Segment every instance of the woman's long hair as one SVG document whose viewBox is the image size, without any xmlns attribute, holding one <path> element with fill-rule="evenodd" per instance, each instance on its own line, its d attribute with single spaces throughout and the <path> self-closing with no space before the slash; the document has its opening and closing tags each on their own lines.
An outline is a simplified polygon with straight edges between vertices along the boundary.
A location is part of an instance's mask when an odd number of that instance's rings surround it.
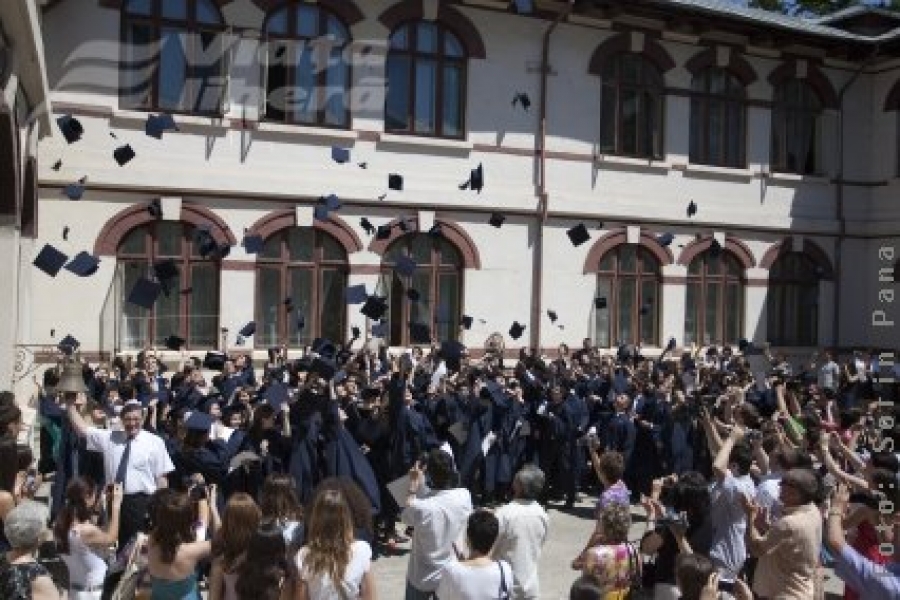
<svg viewBox="0 0 900 600">
<path fill-rule="evenodd" d="M 273 520 L 281 522 L 296 520 L 300 518 L 299 503 L 293 477 L 286 474 L 272 474 L 265 481 L 260 496 L 260 504 L 263 520 Z"/>
<path fill-rule="evenodd" d="M 249 437 L 254 443 L 259 444 L 264 438 L 266 430 L 264 430 L 263 419 L 274 418 L 276 415 L 275 409 L 269 404 L 261 404 L 254 410 L 251 424 L 249 430 Z"/>
<path fill-rule="evenodd" d="M 67 555 L 70 551 L 69 544 L 69 533 L 75 521 L 86 521 L 92 517 L 95 511 L 89 504 L 96 494 L 96 487 L 94 483 L 86 478 L 79 477 L 72 480 L 66 487 L 65 504 L 57 517 L 53 531 L 59 552 Z"/>
<path fill-rule="evenodd" d="M 327 490 L 335 490 L 341 493 L 350 508 L 354 531 L 354 538 L 363 533 L 362 539 L 374 539 L 373 511 L 371 502 L 367 496 L 353 480 L 346 477 L 332 477 L 322 480 L 315 490 L 313 497 L 307 509 L 307 513 L 311 515 L 311 509 L 317 495 Z"/>
<path fill-rule="evenodd" d="M 266 523 L 255 530 L 246 547 L 246 559 L 241 563 L 235 588 L 239 600 L 278 600 L 283 582 L 290 574 L 290 564 L 286 557 L 286 544 L 280 527 L 274 523 Z"/>
<path fill-rule="evenodd" d="M 150 536 L 151 540 L 159 549 L 162 562 L 168 564 L 174 561 L 180 544 L 194 541 L 195 535 L 193 527 L 195 519 L 195 506 L 188 494 L 166 488 L 157 492 L 154 498 L 153 521 L 153 529 Z"/>
<path fill-rule="evenodd" d="M 311 575 L 323 575 L 329 577 L 337 588 L 343 579 L 345 570 L 350 561 L 351 547 L 354 539 L 353 530 L 353 520 L 348 502 L 340 491 L 333 489 L 325 489 L 316 495 L 312 503 L 312 508 L 307 523 L 306 545 L 307 551 L 303 567 L 305 571 Z"/>
<path fill-rule="evenodd" d="M 251 496 L 242 492 L 233 494 L 229 499 L 224 510 L 221 527 L 213 542 L 213 554 L 222 556 L 226 573 L 233 569 L 237 560 L 245 551 L 261 520 L 261 511 Z"/>
<path fill-rule="evenodd" d="M 4 432 L 0 432 L 0 491 L 4 491 L 14 495 L 16 481 L 18 462 L 18 457 L 17 440 L 12 436 L 6 436 Z"/>
</svg>

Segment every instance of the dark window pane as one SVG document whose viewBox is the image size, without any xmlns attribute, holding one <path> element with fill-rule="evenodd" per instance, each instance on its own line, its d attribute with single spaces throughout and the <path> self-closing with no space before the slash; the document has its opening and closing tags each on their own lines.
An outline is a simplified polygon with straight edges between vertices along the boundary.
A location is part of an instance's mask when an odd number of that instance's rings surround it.
<svg viewBox="0 0 900 600">
<path fill-rule="evenodd" d="M 326 30 L 333 43 L 338 46 L 343 46 L 350 40 L 349 35 L 345 27 L 339 20 L 332 16 L 328 16 L 327 21 L 327 28 Z"/>
<path fill-rule="evenodd" d="M 185 105 L 185 94 L 187 70 L 185 50 L 188 42 L 186 33 L 180 29 L 163 28 L 161 33 L 159 67 L 159 103 L 161 108 L 173 110 L 182 110 Z"/>
<path fill-rule="evenodd" d="M 218 11 L 210 0 L 197 0 L 197 13 L 196 18 L 199 23 L 210 25 L 219 25 L 221 21 Z"/>
<path fill-rule="evenodd" d="M 314 229 L 307 227 L 294 227 L 289 230 L 288 237 L 288 243 L 290 260 L 296 262 L 313 262 L 314 242 Z"/>
<path fill-rule="evenodd" d="M 724 343 L 735 343 L 741 336 L 741 330 L 742 300 L 741 287 L 732 283 L 727 288 L 727 295 L 725 301 L 725 311 L 726 315 L 725 328 L 725 336 Z"/>
<path fill-rule="evenodd" d="M 346 287 L 346 276 L 336 269 L 322 270 L 322 284 L 319 303 L 320 311 L 321 336 L 333 340 L 339 340 L 344 339 L 344 314 L 346 305 L 344 294 Z"/>
<path fill-rule="evenodd" d="M 417 234 L 412 238 L 410 254 L 411 258 L 419 265 L 428 265 L 433 263 L 432 254 L 433 242 L 427 235 Z"/>
<path fill-rule="evenodd" d="M 719 339 L 717 327 L 717 320 L 719 316 L 719 301 L 720 285 L 712 284 L 707 283 L 705 287 L 706 302 L 704 308 L 705 313 L 704 328 L 703 345 L 714 343 Z"/>
<path fill-rule="evenodd" d="M 446 322 L 442 321 L 436 324 L 436 337 L 440 340 L 458 339 L 459 323 L 459 317 L 462 313 L 460 302 L 460 282 L 458 273 L 441 272 L 438 279 L 438 295 L 437 304 L 447 316 Z"/>
<path fill-rule="evenodd" d="M 125 9 L 127 13 L 139 15 L 152 15 L 153 4 L 154 0 L 129 0 Z"/>
<path fill-rule="evenodd" d="M 288 86 L 288 62 L 292 56 L 291 46 L 286 43 L 272 42 L 268 48 L 269 52 L 266 81 L 267 107 L 266 118 L 281 121 L 287 120 L 288 108 L 292 102 L 291 91 Z"/>
<path fill-rule="evenodd" d="M 641 293 L 641 306 L 647 306 L 649 310 L 647 314 L 640 317 L 641 325 L 641 330 L 640 343 L 646 345 L 657 345 L 659 341 L 658 331 L 659 299 L 658 285 L 656 281 L 648 280 L 644 280 L 641 284 L 642 288 Z"/>
<path fill-rule="evenodd" d="M 410 92 L 410 61 L 408 57 L 400 56 L 389 56 L 387 66 L 387 77 L 388 85 L 386 115 L 386 128 L 390 130 L 409 130 L 410 126 L 409 98 Z"/>
<path fill-rule="evenodd" d="M 438 32 L 435 24 L 426 22 L 420 22 L 417 27 L 416 49 L 418 52 L 433 53 L 437 53 L 437 44 Z"/>
<path fill-rule="evenodd" d="M 306 4 L 300 4 L 296 7 L 297 13 L 296 28 L 296 32 L 300 37 L 313 38 L 318 36 L 319 32 L 319 10 L 314 6 Z"/>
<path fill-rule="evenodd" d="M 128 296 L 134 286 L 140 278 L 146 275 L 149 269 L 146 262 L 123 262 L 121 275 L 122 279 L 122 297 L 120 301 L 122 308 L 122 333 L 121 344 L 124 349 L 134 349 L 143 348 L 149 337 L 149 321 L 146 317 L 148 311 L 127 301 Z"/>
<path fill-rule="evenodd" d="M 339 242 L 329 235 L 323 233 L 319 233 L 324 260 L 341 261 L 346 261 L 347 257 L 344 248 Z"/>
<path fill-rule="evenodd" d="M 685 329 L 685 345 L 689 345 L 700 341 L 697 334 L 698 326 L 698 319 L 697 315 L 701 296 L 699 283 L 689 282 L 686 289 Z"/>
<path fill-rule="evenodd" d="M 294 120 L 303 123 L 312 123 L 316 121 L 318 107 L 317 86 L 317 75 L 315 59 L 315 50 L 312 45 L 300 44 L 296 49 L 299 54 L 295 70 L 292 102 L 294 110 Z"/>
<path fill-rule="evenodd" d="M 456 267 L 461 267 L 463 262 L 459 252 L 452 244 L 444 240 L 441 240 L 440 247 L 440 260 L 441 264 Z"/>
<path fill-rule="evenodd" d="M 192 274 L 191 285 L 191 312 L 189 322 L 190 339 L 193 346 L 208 347 L 213 347 L 217 346 L 218 323 L 219 284 L 218 270 L 212 265 L 194 265 L 191 270 Z"/>
<path fill-rule="evenodd" d="M 288 31 L 288 8 L 283 8 L 269 15 L 266 26 L 268 33 L 280 35 L 287 35 Z"/>
<path fill-rule="evenodd" d="M 279 268 L 260 267 L 257 271 L 258 302 L 257 315 L 257 330 L 255 341 L 258 346 L 274 346 L 280 344 L 279 325 L 279 316 L 285 312 L 283 302 L 286 295 L 282 289 L 281 272 Z"/>
<path fill-rule="evenodd" d="M 410 282 L 412 289 L 415 289 L 420 295 L 420 300 L 417 302 L 413 302 L 408 299 L 405 300 L 409 306 L 410 321 L 425 324 L 431 326 L 432 322 L 432 292 L 431 285 L 433 273 L 431 269 L 420 269 L 415 270 Z"/>
<path fill-rule="evenodd" d="M 604 85 L 603 87 L 601 100 L 600 147 L 601 152 L 610 153 L 615 153 L 616 151 L 617 88 L 613 85 Z"/>
<path fill-rule="evenodd" d="M 621 128 L 622 152 L 626 154 L 636 154 L 638 150 L 637 146 L 638 130 L 639 125 L 638 116 L 638 93 L 632 90 L 623 90 L 621 98 Z"/>
<path fill-rule="evenodd" d="M 135 229 L 128 233 L 124 239 L 120 244 L 118 251 L 121 254 L 142 254 L 147 252 L 146 243 L 149 238 L 147 236 L 147 229 L 143 227 Z"/>
<path fill-rule="evenodd" d="M 460 102 L 462 90 L 462 70 L 459 66 L 453 65 L 447 65 L 444 67 L 443 90 L 443 135 L 448 136 L 460 136 L 462 133 L 462 123 L 461 106 Z"/>
<path fill-rule="evenodd" d="M 265 242 L 263 249 L 260 253 L 260 258 L 266 258 L 277 259 L 281 257 L 283 235 L 280 233 L 268 238 Z"/>
<path fill-rule="evenodd" d="M 449 32 L 445 31 L 444 36 L 444 52 L 446 56 L 456 58 L 464 58 L 464 50 L 462 45 L 456 37 Z"/>
<path fill-rule="evenodd" d="M 637 299 L 636 281 L 630 278 L 624 279 L 618 281 L 619 288 L 617 302 L 615 306 L 618 328 L 618 334 L 615 342 L 628 343 L 634 343 L 636 330 L 634 320 L 634 316 Z"/>
<path fill-rule="evenodd" d="M 415 110 L 414 123 L 415 131 L 421 133 L 434 133 L 436 124 L 435 117 L 437 95 L 436 66 L 435 61 L 419 59 L 415 64 Z"/>
<path fill-rule="evenodd" d="M 186 21 L 188 17 L 187 14 L 188 2 L 184 0 L 159 0 L 161 3 L 161 13 L 163 18 L 174 20 Z"/>
<path fill-rule="evenodd" d="M 407 50 L 409 42 L 408 37 L 409 25 L 404 25 L 399 28 L 392 34 L 390 39 L 391 45 L 391 49 L 396 50 Z"/>
<path fill-rule="evenodd" d="M 341 49 L 334 49 L 332 53 L 332 60 L 327 72 L 327 79 L 325 113 L 325 123 L 333 126 L 348 126 L 348 81 L 349 77 L 348 66 L 343 62 Z"/>
<path fill-rule="evenodd" d="M 144 23 L 129 23 L 126 27 L 123 63 L 121 70 L 121 96 L 123 105 L 127 108 L 143 108 L 151 106 L 153 89 L 153 73 L 155 69 L 155 62 L 153 58 L 156 54 L 156 36 L 152 26 Z"/>
<path fill-rule="evenodd" d="M 630 245 L 624 245 L 626 246 L 621 246 L 618 252 L 619 256 L 619 271 L 622 272 L 633 273 L 637 271 L 635 246 Z"/>
<path fill-rule="evenodd" d="M 595 298 L 606 298 L 608 303 L 607 308 L 603 309 L 594 308 L 595 326 L 595 343 L 600 347 L 612 347 L 611 321 L 610 316 L 612 292 L 612 280 L 607 278 L 599 277 L 598 282 L 597 289 Z"/>
<path fill-rule="evenodd" d="M 174 257 L 182 255 L 182 245 L 184 232 L 182 223 L 172 222 L 161 222 L 156 224 L 157 248 L 160 256 Z"/>
<path fill-rule="evenodd" d="M 615 252 L 607 252 L 601 259 L 598 266 L 598 271 L 613 271 L 615 268 Z"/>
<path fill-rule="evenodd" d="M 288 337 L 292 346 L 299 346 L 307 344 L 313 339 L 312 325 L 313 321 L 314 294 L 313 271 L 308 268 L 291 268 L 289 272 L 290 276 L 290 296 L 293 300 L 296 310 L 293 316 L 294 321 L 288 329 Z M 302 330 L 296 329 L 296 320 L 301 314 L 307 326 Z"/>
<path fill-rule="evenodd" d="M 223 95 L 225 91 L 225 79 L 222 73 L 223 37 L 219 34 L 211 32 L 203 32 L 192 36 L 194 47 L 197 51 L 192 53 L 195 68 L 193 85 L 197 88 L 194 92 L 193 111 L 201 113 L 220 113 Z"/>
</svg>

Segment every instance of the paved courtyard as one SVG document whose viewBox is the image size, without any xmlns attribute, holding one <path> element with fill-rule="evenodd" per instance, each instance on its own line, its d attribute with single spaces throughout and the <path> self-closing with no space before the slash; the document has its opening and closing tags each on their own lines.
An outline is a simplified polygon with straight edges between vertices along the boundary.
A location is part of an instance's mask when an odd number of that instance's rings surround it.
<svg viewBox="0 0 900 600">
<path fill-rule="evenodd" d="M 577 578 L 578 573 L 570 568 L 571 561 L 584 545 L 593 527 L 592 515 L 594 499 L 590 498 L 580 501 L 572 511 L 565 511 L 552 507 L 548 511 L 550 518 L 550 528 L 549 537 L 544 549 L 539 571 L 541 588 L 541 598 L 547 600 L 567 600 L 570 584 Z M 403 556 L 381 557 L 374 563 L 379 598 L 390 600 L 402 599 L 404 594 L 407 557 Z M 642 508 L 634 508 L 633 513 L 635 519 L 629 536 L 630 540 L 639 540 L 645 530 Z M 826 591 L 839 597 L 843 595 L 843 585 L 829 569 L 826 584 Z M 408 543 L 402 547 L 409 549 Z"/>
</svg>

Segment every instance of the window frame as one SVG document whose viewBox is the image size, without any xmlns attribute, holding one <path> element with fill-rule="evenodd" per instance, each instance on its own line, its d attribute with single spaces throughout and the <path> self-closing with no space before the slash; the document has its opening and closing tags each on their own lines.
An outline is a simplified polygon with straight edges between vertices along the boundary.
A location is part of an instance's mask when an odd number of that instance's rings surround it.
<svg viewBox="0 0 900 600">
<path fill-rule="evenodd" d="M 384 129 L 386 133 L 393 134 L 456 140 L 465 140 L 468 134 L 467 125 L 468 65 L 470 56 L 461 36 L 453 30 L 439 21 L 429 22 L 421 20 L 413 20 L 400 23 L 388 36 L 388 51 L 385 63 L 385 80 L 386 86 L 384 120 Z M 434 61 L 436 74 L 434 90 L 434 103 L 435 127 L 433 132 L 425 132 L 417 130 L 415 116 L 416 96 L 416 64 L 425 60 Z M 390 89 L 389 70 L 391 59 L 399 55 L 407 58 L 409 62 L 408 78 L 409 86 L 407 101 L 406 128 L 395 128 L 390 126 L 388 116 L 388 105 L 390 101 Z M 447 64 L 458 66 L 460 71 L 459 107 L 459 135 L 444 134 L 444 71 Z M 435 26 L 437 35 L 436 42 L 437 52 L 431 53 L 418 50 L 418 28 L 419 24 L 431 24 Z M 446 46 L 445 37 L 448 34 L 452 36 L 461 50 L 462 57 L 448 57 L 445 50 Z M 407 50 L 398 50 L 393 47 L 393 38 L 404 28 L 407 32 Z"/>
<path fill-rule="evenodd" d="M 162 13 L 162 0 L 151 0 L 151 16 L 128 12 L 130 0 L 124 0 L 120 21 L 121 65 L 128 64 L 127 56 L 129 24 L 138 23 L 149 24 L 153 31 L 154 42 L 161 52 L 162 32 L 163 28 L 176 29 L 188 36 L 190 41 L 190 56 L 186 56 L 184 88 L 191 87 L 190 94 L 193 106 L 187 109 L 180 107 L 176 109 L 160 106 L 160 75 L 161 53 L 154 56 L 150 84 L 151 90 L 148 101 L 142 103 L 132 102 L 127 94 L 128 72 L 123 68 L 119 68 L 119 104 L 123 109 L 145 112 L 164 112 L 168 114 L 219 117 L 224 116 L 228 90 L 227 77 L 230 68 L 228 52 L 222 51 L 219 61 L 219 73 L 209 78 L 222 78 L 223 82 L 216 109 L 197 110 L 194 84 L 199 67 L 191 66 L 191 57 L 195 53 L 196 36 L 205 33 L 210 33 L 220 38 L 228 31 L 221 9 L 215 1 L 209 0 L 219 18 L 218 26 L 197 21 L 197 0 L 182 0 L 189 3 L 186 8 L 187 20 L 164 17 Z"/>
<path fill-rule="evenodd" d="M 776 259 L 770 268 L 766 303 L 768 338 L 773 345 L 782 346 L 809 347 L 818 345 L 819 296 L 820 292 L 819 278 L 816 274 L 817 265 L 814 259 L 804 252 L 783 252 Z M 793 307 L 798 313 L 810 309 L 803 305 L 804 292 L 814 292 L 817 301 L 813 310 L 814 315 L 811 321 L 811 329 L 808 333 L 809 338 L 804 338 L 802 319 L 790 319 L 786 317 L 791 312 L 784 296 L 778 297 L 780 291 L 790 287 L 799 288 L 793 297 L 802 304 Z M 789 273 L 783 272 L 790 267 L 789 260 L 798 260 L 798 269 L 791 268 Z M 786 332 L 784 326 L 793 322 L 794 326 L 791 332 Z"/>
<path fill-rule="evenodd" d="M 746 308 L 746 278 L 741 261 L 731 252 L 722 248 L 718 257 L 714 257 L 708 248 L 693 258 L 688 266 L 686 280 L 686 297 L 692 285 L 699 285 L 699 293 L 692 308 L 686 301 L 685 330 L 685 344 L 691 339 L 701 346 L 712 345 L 734 345 L 743 337 Z M 733 315 L 733 309 L 728 309 L 727 292 L 732 285 L 738 288 L 739 307 L 736 315 L 737 323 L 737 335 L 735 340 L 726 340 L 727 320 Z M 707 319 L 707 300 L 710 285 L 717 287 L 717 301 L 715 323 L 715 335 L 708 342 L 704 337 Z M 695 321 L 695 328 L 693 332 L 688 331 L 687 311 L 694 311 Z M 720 260 L 720 273 L 709 273 L 709 260 Z M 724 266 L 726 260 L 731 262 L 738 274 L 734 275 Z M 694 265 L 700 260 L 700 274 L 692 272 Z"/>
<path fill-rule="evenodd" d="M 269 77 L 271 49 L 269 45 L 274 42 L 288 44 L 309 43 L 328 35 L 328 19 L 332 18 L 340 24 L 346 35 L 345 44 L 340 47 L 344 53 L 354 44 L 349 25 L 335 13 L 319 5 L 293 0 L 289 0 L 278 5 L 267 13 L 262 29 L 262 34 L 266 44 L 266 57 L 261 78 L 263 101 L 263 121 L 301 126 L 343 130 L 350 129 L 352 124 L 351 98 L 354 73 L 352 60 L 346 67 L 346 77 L 343 96 L 344 102 L 344 124 L 329 124 L 326 119 L 326 111 L 329 68 L 322 69 L 316 76 L 316 118 L 312 123 L 296 119 L 294 112 L 284 111 L 285 118 L 270 117 L 268 84 Z M 300 35 L 297 31 L 298 19 L 297 14 L 299 7 L 308 7 L 318 12 L 317 36 L 312 38 Z M 286 34 L 272 34 L 269 30 L 270 20 L 283 10 L 288 10 L 287 21 L 288 30 Z M 296 80 L 296 65 L 291 69 L 287 69 L 285 89 L 294 89 Z"/>
<path fill-rule="evenodd" d="M 772 128 L 770 133 L 771 141 L 770 168 L 775 172 L 803 175 L 820 175 L 823 170 L 821 162 L 823 158 L 822 154 L 823 142 L 820 129 L 825 111 L 823 102 L 815 88 L 806 81 L 794 78 L 782 82 L 774 89 L 771 113 Z M 811 170 L 798 166 L 792 169 L 788 164 L 789 139 L 797 128 L 795 119 L 811 117 L 814 124 L 812 128 L 812 159 L 813 165 Z M 809 97 L 815 100 L 817 106 L 804 105 L 800 102 L 795 102 L 786 91 L 789 86 L 799 86 L 807 92 Z M 776 135 L 780 127 L 781 135 Z"/>
<path fill-rule="evenodd" d="M 300 337 L 300 347 L 305 345 L 318 337 L 322 337 L 321 317 L 326 307 L 322 303 L 321 290 L 325 271 L 335 270 L 342 276 L 343 282 L 341 289 L 345 294 L 349 278 L 350 265 L 347 251 L 338 239 L 330 234 L 315 227 L 303 227 L 294 225 L 280 229 L 266 236 L 264 243 L 265 247 L 275 238 L 280 238 L 280 253 L 277 258 L 267 257 L 264 250 L 257 255 L 254 271 L 256 276 L 254 296 L 255 302 L 255 319 L 261 329 L 266 322 L 263 311 L 268 307 L 264 305 L 262 294 L 262 269 L 277 269 L 279 273 L 280 296 L 284 298 L 291 297 L 291 273 L 296 270 L 308 271 L 312 273 L 312 284 L 309 296 L 310 311 L 305 320 L 303 331 Z M 312 262 L 292 259 L 290 252 L 290 236 L 292 230 L 311 230 L 313 237 L 313 247 Z M 292 333 L 296 328 L 296 319 L 292 310 L 290 319 L 282 301 L 279 301 L 277 315 L 277 346 L 295 348 L 292 341 Z M 325 259 L 323 241 L 326 237 L 343 252 L 343 259 Z M 338 308 L 339 320 L 338 328 L 345 336 L 347 326 L 346 301 L 342 301 Z M 292 298 L 296 307 L 297 298 Z"/>
<path fill-rule="evenodd" d="M 657 160 L 665 160 L 665 88 L 663 76 L 654 63 L 639 53 L 629 52 L 620 52 L 611 57 L 606 64 L 601 75 L 601 105 L 600 109 L 601 129 L 600 147 L 602 152 L 619 156 Z M 650 96 L 656 107 L 655 111 L 639 110 L 637 120 L 636 142 L 637 152 L 626 152 L 623 148 L 623 132 L 624 128 L 623 115 L 623 95 L 624 91 L 631 91 L 643 100 L 642 105 L 646 103 L 645 97 Z M 627 58 L 635 58 L 640 61 L 640 72 L 639 83 L 625 81 L 623 75 L 623 61 Z M 605 107 L 607 102 L 614 102 L 612 136 L 612 150 L 603 138 L 606 128 L 603 121 L 607 114 Z M 651 139 L 650 148 L 644 151 L 639 148 L 642 139 Z M 657 82 L 651 83 L 644 82 L 648 70 Z M 611 79 L 606 76 L 612 64 L 615 69 L 615 76 Z M 654 136 L 653 129 L 654 119 L 657 124 L 658 134 Z M 610 100 L 608 92 L 612 92 L 615 96 Z"/>
<path fill-rule="evenodd" d="M 395 250 L 399 250 L 406 256 L 412 257 L 412 247 L 417 237 L 425 238 L 430 246 L 431 261 L 427 264 L 416 260 L 416 274 L 425 269 L 429 270 L 429 293 L 427 297 L 431 300 L 429 308 L 429 322 L 424 324 L 428 326 L 433 337 L 437 337 L 439 320 L 438 302 L 441 276 L 452 275 L 456 278 L 458 291 L 456 301 L 460 314 L 448 314 L 448 339 L 458 341 L 465 291 L 465 266 L 461 250 L 452 242 L 441 236 L 435 236 L 420 232 L 410 232 L 399 237 L 391 242 L 385 250 L 382 259 L 378 293 L 389 297 L 389 306 L 386 314 L 388 321 L 388 345 L 395 346 L 427 345 L 423 343 L 412 343 L 409 328 L 411 320 L 413 303 L 404 293 L 410 286 L 410 277 L 400 275 L 395 269 L 396 263 L 391 256 Z M 399 340 L 395 338 L 392 314 L 392 305 L 395 300 L 393 290 L 397 278 L 404 291 L 401 297 Z M 442 256 L 442 243 L 453 251 L 456 264 L 444 263 Z M 388 290 L 384 289 L 387 284 Z"/>
<path fill-rule="evenodd" d="M 177 335 L 185 340 L 184 349 L 189 350 L 204 349 L 208 347 L 193 345 L 191 330 L 191 310 L 192 296 L 183 294 L 181 290 L 192 289 L 193 266 L 197 264 L 213 265 L 216 278 L 215 293 L 215 304 L 217 308 L 215 332 L 217 342 L 208 348 L 218 348 L 218 334 L 221 324 L 221 286 L 222 280 L 220 263 L 203 258 L 195 251 L 194 232 L 197 226 L 183 221 L 173 223 L 181 226 L 181 251 L 179 255 L 160 254 L 160 227 L 174 224 L 168 221 L 154 221 L 135 226 L 122 237 L 116 250 L 116 267 L 123 269 L 130 265 L 145 266 L 144 277 L 152 277 L 153 265 L 161 260 L 175 259 L 179 272 L 179 290 L 172 289 L 169 294 L 179 294 L 183 300 L 179 302 L 179 331 L 161 332 L 165 335 Z M 152 309 L 140 309 L 146 313 L 143 317 L 147 322 L 147 338 L 141 348 L 162 338 L 157 330 L 157 302 Z M 133 253 L 123 252 L 123 246 L 134 234 L 143 229 L 143 248 L 141 253 Z M 131 291 L 123 289 L 122 301 L 124 306 L 127 302 L 127 294 Z M 123 311 L 116 317 L 120 320 L 123 315 Z M 125 346 L 120 337 L 119 346 Z"/>
<path fill-rule="evenodd" d="M 611 297 L 607 296 L 607 306 L 603 309 L 595 308 L 595 314 L 601 311 L 606 311 L 609 319 L 609 347 L 614 347 L 621 343 L 643 346 L 658 346 L 660 342 L 662 279 L 662 264 L 650 250 L 640 245 L 621 244 L 605 252 L 597 262 L 596 279 L 598 289 L 602 280 L 608 280 Z M 630 340 L 621 339 L 620 324 L 620 294 L 622 287 L 620 282 L 624 280 L 635 282 L 635 294 L 630 312 L 633 332 Z M 651 312 L 647 315 L 641 315 L 640 310 L 647 301 L 644 297 L 644 286 L 651 281 L 656 289 L 651 304 Z M 635 268 L 631 271 L 622 271 L 622 252 L 633 248 Z M 645 318 L 653 318 L 653 329 L 649 341 L 644 341 L 642 323 Z M 655 267 L 655 272 L 645 272 L 644 265 L 646 260 L 651 261 Z M 604 269 L 604 262 L 611 257 L 613 262 L 612 269 Z M 597 327 L 595 324 L 594 341 L 599 343 Z"/>
<path fill-rule="evenodd" d="M 747 96 L 746 87 L 737 75 L 728 68 L 711 66 L 703 69 L 694 75 L 691 81 L 689 131 L 689 163 L 716 167 L 745 169 L 747 165 Z M 727 125 L 728 106 L 739 107 L 740 111 L 739 127 L 740 133 L 739 155 L 733 163 L 728 162 L 728 146 L 727 141 L 730 137 Z M 714 161 L 710 155 L 709 142 L 711 134 L 710 105 L 714 102 L 720 103 L 721 130 L 718 135 L 721 151 Z M 740 87 L 741 94 L 730 95 L 726 93 L 714 93 L 710 91 L 712 79 L 717 74 L 723 74 Z M 695 136 L 698 136 L 698 151 L 699 155 L 695 155 Z M 704 89 L 698 90 L 698 81 L 701 77 Z M 695 114 L 695 103 L 700 105 L 700 114 Z"/>
</svg>

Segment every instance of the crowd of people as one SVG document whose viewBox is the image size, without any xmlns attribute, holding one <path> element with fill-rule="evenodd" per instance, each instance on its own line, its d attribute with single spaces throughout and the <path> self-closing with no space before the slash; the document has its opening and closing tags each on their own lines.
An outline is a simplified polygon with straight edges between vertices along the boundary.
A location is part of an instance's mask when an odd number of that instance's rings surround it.
<svg viewBox="0 0 900 600">
<path fill-rule="evenodd" d="M 515 362 L 490 354 L 475 361 L 457 343 L 393 352 L 382 346 L 316 340 L 300 360 L 288 360 L 283 349 L 270 350 L 267 364 L 256 369 L 249 355 L 208 354 L 203 360 L 182 353 L 181 365 L 166 365 L 154 350 L 92 366 L 67 352 L 59 368 L 46 371 L 36 393 L 41 422 L 39 459 L 17 441 L 22 414 L 12 393 L 0 393 L 0 548 L 0 597 L 8 600 L 198 599 L 202 590 L 210 600 L 377 599 L 372 563 L 385 554 L 408 552 L 406 599 L 542 599 L 538 571 L 550 526 L 547 508 L 570 509 L 583 498 L 598 498 L 582 540 L 572 540 L 572 599 L 700 598 L 823 599 L 826 567 L 845 582 L 845 599 L 900 599 L 900 476 L 898 367 L 889 354 L 856 352 L 840 360 L 825 352 L 799 366 L 748 345 L 677 350 L 673 339 L 659 358 L 646 358 L 632 345 L 611 353 L 594 348 L 588 339 L 576 352 L 563 345 L 552 358 L 523 350 Z M 31 500 L 42 477 L 52 481 L 49 505 Z M 647 530 L 635 538 L 632 519 L 644 519 Z M 48 557 L 58 556 L 64 568 L 54 569 Z"/>
</svg>

